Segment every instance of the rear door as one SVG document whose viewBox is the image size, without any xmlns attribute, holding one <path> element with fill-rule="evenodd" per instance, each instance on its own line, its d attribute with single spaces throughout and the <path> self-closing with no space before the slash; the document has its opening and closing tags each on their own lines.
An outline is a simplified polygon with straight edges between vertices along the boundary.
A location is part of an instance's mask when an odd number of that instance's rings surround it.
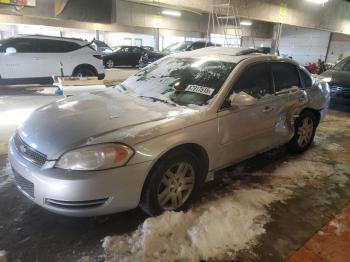
<svg viewBox="0 0 350 262">
<path fill-rule="evenodd" d="M 273 75 L 275 90 L 275 96 L 276 98 L 274 108 L 275 106 L 275 114 L 276 122 L 273 135 L 272 137 L 276 143 L 280 143 L 288 141 L 293 135 L 293 126 L 292 128 L 293 119 L 296 115 L 296 111 L 303 106 L 303 105 L 307 100 L 304 90 L 302 88 L 302 84 L 300 80 L 299 71 L 296 65 L 286 62 L 272 62 L 271 65 Z"/>
<path fill-rule="evenodd" d="M 42 66 L 43 70 L 47 76 L 60 76 L 61 74 L 61 62 L 64 68 L 63 60 L 65 60 L 65 56 L 64 53 L 65 49 L 62 41 L 49 39 L 40 39 L 40 51 L 39 60 Z"/>
<path fill-rule="evenodd" d="M 79 44 L 67 41 L 62 40 L 48 39 L 40 39 L 40 62 L 43 66 L 43 70 L 47 76 L 61 76 L 61 74 L 69 76 L 71 75 L 74 68 L 77 64 L 77 59 L 80 60 L 76 56 L 77 54 L 70 53 L 82 47 Z M 61 73 L 61 64 L 63 71 Z"/>
</svg>

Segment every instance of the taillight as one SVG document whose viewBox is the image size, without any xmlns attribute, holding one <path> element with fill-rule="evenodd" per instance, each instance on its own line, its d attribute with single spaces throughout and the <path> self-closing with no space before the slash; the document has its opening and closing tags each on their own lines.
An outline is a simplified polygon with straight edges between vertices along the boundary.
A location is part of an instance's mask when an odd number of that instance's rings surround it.
<svg viewBox="0 0 350 262">
<path fill-rule="evenodd" d="M 102 55 L 93 55 L 94 57 L 100 60 L 102 60 Z"/>
</svg>

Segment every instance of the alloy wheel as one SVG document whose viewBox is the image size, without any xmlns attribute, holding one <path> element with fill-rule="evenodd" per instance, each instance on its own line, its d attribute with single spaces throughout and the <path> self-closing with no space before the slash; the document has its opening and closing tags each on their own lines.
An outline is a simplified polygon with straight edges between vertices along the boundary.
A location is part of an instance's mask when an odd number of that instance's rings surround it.
<svg viewBox="0 0 350 262">
<path fill-rule="evenodd" d="M 107 59 L 106 66 L 109 68 L 113 68 L 114 67 L 114 63 L 113 60 L 109 59 L 108 61 Z"/>
<path fill-rule="evenodd" d="M 176 210 L 184 204 L 191 194 L 193 190 L 195 182 L 195 173 L 193 168 L 191 164 L 186 162 L 179 162 L 167 169 L 163 176 L 160 184 L 158 190 L 158 201 L 161 208 L 165 210 Z"/>
<path fill-rule="evenodd" d="M 304 147 L 308 145 L 312 138 L 314 126 L 313 120 L 309 117 L 305 117 L 302 122 L 300 126 L 298 128 L 298 132 L 297 130 L 298 137 L 297 142 L 299 146 L 303 148 Z"/>
</svg>

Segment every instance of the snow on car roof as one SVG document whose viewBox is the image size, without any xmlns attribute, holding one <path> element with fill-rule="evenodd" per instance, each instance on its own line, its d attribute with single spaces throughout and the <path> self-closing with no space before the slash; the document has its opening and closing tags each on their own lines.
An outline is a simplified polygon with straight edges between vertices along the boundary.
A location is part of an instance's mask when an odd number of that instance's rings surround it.
<svg viewBox="0 0 350 262">
<path fill-rule="evenodd" d="M 237 63 L 246 58 L 258 56 L 264 56 L 265 54 L 260 53 L 258 50 L 245 48 L 239 48 L 217 47 L 208 47 L 206 48 L 198 49 L 193 51 L 183 52 L 173 54 L 169 56 L 181 58 L 202 58 L 204 57 L 208 59 L 218 60 L 228 62 Z"/>
</svg>

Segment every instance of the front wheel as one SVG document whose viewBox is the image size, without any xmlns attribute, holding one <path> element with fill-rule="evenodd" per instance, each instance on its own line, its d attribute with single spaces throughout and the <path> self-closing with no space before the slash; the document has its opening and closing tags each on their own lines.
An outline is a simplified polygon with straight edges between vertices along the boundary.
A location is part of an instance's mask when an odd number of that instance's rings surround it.
<svg viewBox="0 0 350 262">
<path fill-rule="evenodd" d="M 149 177 L 145 185 L 143 194 L 140 205 L 145 212 L 151 216 L 158 215 L 164 211 L 174 211 L 183 209 L 198 189 L 201 183 L 201 173 L 198 158 L 190 152 L 186 150 L 181 150 L 169 154 L 160 161 L 151 172 Z"/>
<path fill-rule="evenodd" d="M 299 118 L 296 119 L 295 126 L 295 133 L 291 141 L 289 142 L 288 147 L 291 152 L 295 153 L 299 153 L 303 152 L 309 148 L 312 143 L 314 138 L 317 125 L 317 119 L 314 113 L 313 113 L 309 111 L 305 111 L 300 114 Z"/>
<path fill-rule="evenodd" d="M 110 69 L 114 67 L 114 61 L 112 59 L 108 59 L 105 64 L 107 68 L 109 68 Z"/>
</svg>

